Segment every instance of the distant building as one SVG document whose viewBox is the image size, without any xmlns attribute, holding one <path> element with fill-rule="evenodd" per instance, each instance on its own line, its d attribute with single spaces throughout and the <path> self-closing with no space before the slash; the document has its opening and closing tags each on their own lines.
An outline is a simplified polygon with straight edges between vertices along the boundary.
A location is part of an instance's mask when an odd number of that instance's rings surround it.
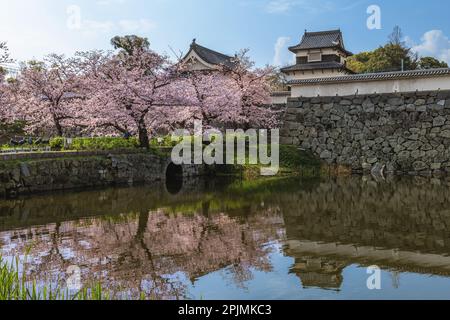
<svg viewBox="0 0 450 320">
<path fill-rule="evenodd" d="M 190 50 L 182 60 L 182 63 L 187 66 L 190 71 L 208 71 L 219 70 L 224 67 L 229 68 L 233 68 L 235 65 L 235 60 L 236 58 L 207 48 L 200 45 L 196 43 L 196 39 L 194 39 L 190 47 Z"/>
<path fill-rule="evenodd" d="M 288 49 L 296 55 L 296 64 L 292 66 L 284 68 L 281 71 L 287 75 L 288 80 L 299 80 L 315 78 L 332 77 L 347 75 L 354 73 L 346 68 L 346 59 L 353 54 L 346 50 L 342 33 L 340 30 L 331 30 L 333 31 L 309 32 L 305 32 L 300 44 L 299 44 Z"/>
<path fill-rule="evenodd" d="M 19 67 L 13 64 L 0 64 L 0 69 L 4 69 L 6 72 L 5 76 L 7 77 L 5 78 L 16 78 L 19 72 Z"/>
<path fill-rule="evenodd" d="M 450 90 L 450 69 L 447 68 L 443 69 L 433 69 L 404 71 L 351 75 L 332 77 L 310 79 L 292 80 L 288 83 L 291 88 L 291 97 L 342 96 L 367 95 L 375 94 L 392 93 L 422 92 L 427 91 L 441 91 Z"/>
<path fill-rule="evenodd" d="M 218 71 L 224 68 L 233 69 L 236 65 L 236 56 L 227 55 L 210 49 L 197 44 L 196 39 L 194 39 L 187 54 L 182 59 L 181 63 L 186 66 L 189 71 Z M 272 104 L 285 104 L 289 96 L 290 98 L 290 92 L 284 91 L 282 92 L 274 92 L 272 95 Z"/>
<path fill-rule="evenodd" d="M 353 55 L 345 47 L 343 36 L 340 30 L 316 32 L 305 32 L 300 44 L 289 48 L 296 56 L 296 64 L 281 70 L 287 77 L 291 97 L 343 96 L 386 93 L 395 93 L 437 90 L 450 90 L 450 69 L 440 69 L 418 70 L 366 74 L 356 74 L 347 68 L 347 58 Z M 280 101 L 284 99 L 277 97 Z"/>
</svg>

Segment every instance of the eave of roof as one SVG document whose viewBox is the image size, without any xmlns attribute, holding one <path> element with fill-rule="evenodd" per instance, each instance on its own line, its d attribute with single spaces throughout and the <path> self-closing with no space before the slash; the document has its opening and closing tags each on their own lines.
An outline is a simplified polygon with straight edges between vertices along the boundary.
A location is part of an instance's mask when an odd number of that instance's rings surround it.
<svg viewBox="0 0 450 320">
<path fill-rule="evenodd" d="M 405 71 L 389 72 L 381 73 L 359 74 L 350 75 L 334 77 L 292 80 L 287 83 L 291 85 L 314 84 L 323 84 L 344 83 L 355 82 L 374 81 L 393 80 L 413 78 L 419 78 L 436 77 L 450 75 L 450 68 L 443 68 L 441 69 L 435 69 L 417 70 Z"/>
<path fill-rule="evenodd" d="M 284 68 L 281 69 L 282 72 L 305 71 L 318 70 L 333 69 L 346 70 L 350 72 L 350 70 L 348 70 L 344 64 L 336 62 L 314 62 L 316 63 L 300 64 L 299 64 Z"/>
<path fill-rule="evenodd" d="M 349 56 L 354 54 L 346 50 L 345 47 L 342 32 L 339 30 L 329 30 L 331 31 L 311 32 L 306 32 L 303 36 L 300 44 L 295 46 L 289 47 L 289 50 L 294 53 L 301 50 L 323 49 L 326 48 L 333 48 L 341 51 Z"/>
<path fill-rule="evenodd" d="M 299 51 L 304 50 L 311 50 L 318 49 L 316 50 L 323 49 L 334 49 L 343 53 L 347 55 L 347 57 L 350 57 L 354 55 L 355 54 L 347 50 L 341 46 L 318 46 L 313 48 L 307 49 L 298 49 L 295 47 L 290 47 L 288 48 L 291 52 L 296 53 Z"/>
</svg>

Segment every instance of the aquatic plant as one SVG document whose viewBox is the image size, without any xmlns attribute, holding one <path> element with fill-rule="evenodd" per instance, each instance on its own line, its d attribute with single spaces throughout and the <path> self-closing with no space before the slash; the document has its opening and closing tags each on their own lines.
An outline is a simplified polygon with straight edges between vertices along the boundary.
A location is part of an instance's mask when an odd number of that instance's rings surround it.
<svg viewBox="0 0 450 320">
<path fill-rule="evenodd" d="M 12 262 L 8 262 L 0 255 L 0 301 L 10 300 L 27 300 L 31 301 L 50 300 L 112 300 L 118 298 L 108 290 L 105 290 L 100 283 L 96 283 L 90 286 L 86 286 L 76 293 L 72 293 L 68 288 L 64 288 L 59 285 L 54 286 L 47 284 L 39 284 L 33 279 L 29 279 L 24 268 L 25 263 L 21 263 L 19 258 L 14 258 Z M 141 294 L 141 299 L 146 297 Z"/>
</svg>

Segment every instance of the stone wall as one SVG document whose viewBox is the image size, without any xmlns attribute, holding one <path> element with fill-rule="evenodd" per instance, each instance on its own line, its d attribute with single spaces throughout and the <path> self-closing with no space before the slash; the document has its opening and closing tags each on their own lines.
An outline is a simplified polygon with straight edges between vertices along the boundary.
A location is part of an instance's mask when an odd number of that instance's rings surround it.
<svg viewBox="0 0 450 320">
<path fill-rule="evenodd" d="M 382 94 L 339 97 L 289 98 L 281 135 L 281 143 L 295 145 L 311 151 L 327 163 L 348 166 L 355 171 L 382 171 L 400 173 L 419 173 L 423 174 L 440 173 L 450 173 L 450 91 L 437 91 L 396 94 Z"/>
<path fill-rule="evenodd" d="M 146 152 L 115 153 L 98 152 L 94 153 L 79 153 L 69 156 L 66 152 L 65 157 L 55 156 L 55 153 L 41 153 L 37 158 L 15 155 L 11 161 L 0 161 L 0 197 L 9 197 L 24 194 L 52 191 L 138 183 L 149 183 L 159 181 L 165 181 L 167 168 L 171 161 L 169 156 L 161 156 Z M 206 169 L 202 166 L 183 166 L 183 174 L 185 178 L 203 175 Z"/>
</svg>

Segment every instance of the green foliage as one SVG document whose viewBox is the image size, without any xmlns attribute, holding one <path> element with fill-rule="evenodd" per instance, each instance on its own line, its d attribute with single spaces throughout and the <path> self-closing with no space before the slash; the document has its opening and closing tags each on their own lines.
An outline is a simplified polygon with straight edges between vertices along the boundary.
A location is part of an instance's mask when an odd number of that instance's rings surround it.
<svg viewBox="0 0 450 320">
<path fill-rule="evenodd" d="M 36 280 L 27 279 L 25 267 L 20 262 L 17 257 L 12 263 L 7 263 L 0 255 L 0 301 L 36 301 L 47 300 L 51 301 L 56 300 L 113 300 L 114 296 L 109 291 L 105 290 L 99 282 L 86 287 L 76 293 L 72 293 L 67 289 L 63 289 L 58 286 L 54 287 L 47 285 L 38 285 Z M 22 269 L 21 273 L 18 272 Z"/>
<path fill-rule="evenodd" d="M 23 135 L 24 133 L 25 122 L 21 121 L 16 121 L 13 123 L 5 123 L 0 122 L 0 135 L 4 136 L 5 137 L 10 137 Z"/>
<path fill-rule="evenodd" d="M 355 55 L 347 60 L 347 67 L 353 71 L 359 73 L 371 73 L 393 71 L 400 71 L 402 67 L 402 59 L 403 61 L 403 66 L 404 70 L 414 70 L 418 68 L 418 61 L 417 56 L 412 53 L 410 48 L 405 47 L 400 44 L 394 44 L 390 43 L 371 52 L 365 52 Z"/>
<path fill-rule="evenodd" d="M 64 138 L 60 137 L 55 137 L 51 139 L 49 143 L 51 150 L 55 151 L 59 151 L 63 150 L 64 146 Z"/>
<path fill-rule="evenodd" d="M 134 137 L 127 139 L 119 137 L 107 137 L 85 138 L 73 138 L 70 146 L 65 146 L 65 139 L 61 137 L 55 137 L 50 140 L 50 146 L 52 150 L 57 151 L 65 150 L 84 151 L 109 150 L 119 150 L 136 149 L 140 147 L 138 139 Z M 150 143 L 152 148 L 173 147 L 180 142 L 178 141 L 172 142 L 171 135 L 159 138 L 153 138 Z"/>
<path fill-rule="evenodd" d="M 70 147 L 71 150 L 84 151 L 109 150 L 134 149 L 139 148 L 139 141 L 135 138 L 126 139 L 122 138 L 104 137 L 100 138 L 74 138 Z"/>
<path fill-rule="evenodd" d="M 172 137 L 171 135 L 167 135 L 167 136 L 156 138 L 151 139 L 150 144 L 153 147 L 173 147 L 175 146 L 183 140 L 184 139 L 180 137 L 177 141 L 172 141 Z"/>
<path fill-rule="evenodd" d="M 385 45 L 378 48 L 373 51 L 359 53 L 351 57 L 347 61 L 347 67 L 351 70 L 357 73 L 372 73 L 394 71 L 400 71 L 403 65 L 403 70 L 429 69 L 436 68 L 444 68 L 448 67 L 447 63 L 438 60 L 432 57 L 423 57 L 421 58 L 410 49 L 402 40 L 403 35 L 401 30 L 399 27 L 395 27 L 393 32 L 389 37 L 389 42 Z"/>
<path fill-rule="evenodd" d="M 421 69 L 425 69 L 444 68 L 448 68 L 448 64 L 446 62 L 437 60 L 436 58 L 430 57 L 422 57 L 419 61 L 419 68 Z"/>
<path fill-rule="evenodd" d="M 365 73 L 367 68 L 366 66 L 371 58 L 372 58 L 372 52 L 364 52 L 357 54 L 347 59 L 347 68 L 348 68 L 356 73 Z"/>
<path fill-rule="evenodd" d="M 315 156 L 308 152 L 299 149 L 298 147 L 286 145 L 279 145 L 280 166 L 280 170 L 278 175 L 281 176 L 296 174 L 315 176 L 320 174 L 320 170 L 322 163 Z M 265 166 L 250 164 L 249 150 L 247 150 L 245 165 L 231 165 L 220 167 L 220 174 L 231 175 L 241 174 L 246 178 L 253 179 L 260 176 L 260 170 Z M 264 146 L 268 149 L 270 157 L 271 146 Z"/>
<path fill-rule="evenodd" d="M 111 39 L 111 45 L 116 49 L 120 49 L 126 54 L 131 56 L 137 50 L 148 50 L 150 46 L 150 44 L 147 38 L 143 38 L 135 35 L 128 35 L 126 36 L 117 36 Z"/>
<path fill-rule="evenodd" d="M 122 150 L 131 149 L 135 149 L 139 147 L 139 143 L 136 138 L 132 138 L 128 139 L 113 137 L 84 138 L 76 138 L 72 139 L 71 145 L 67 146 L 65 144 L 65 138 L 59 137 L 55 137 L 50 140 L 50 146 L 53 151 L 69 150 L 78 151 Z"/>
<path fill-rule="evenodd" d="M 312 168 L 312 167 L 316 168 L 320 168 L 321 164 L 319 160 L 311 154 L 305 151 L 299 150 L 299 147 L 284 145 L 280 145 L 280 166 L 286 168 L 293 169 Z"/>
</svg>

